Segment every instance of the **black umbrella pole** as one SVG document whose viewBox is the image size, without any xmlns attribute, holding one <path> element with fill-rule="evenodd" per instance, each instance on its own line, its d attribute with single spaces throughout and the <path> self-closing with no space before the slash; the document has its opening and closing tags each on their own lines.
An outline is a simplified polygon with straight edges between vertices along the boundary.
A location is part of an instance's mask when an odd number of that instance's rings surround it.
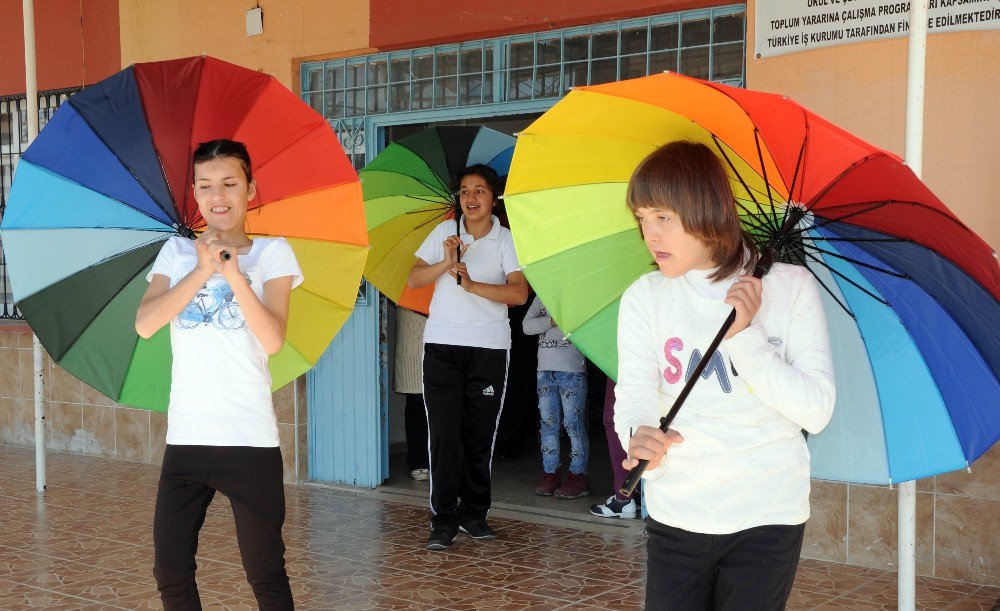
<svg viewBox="0 0 1000 611">
<path fill-rule="evenodd" d="M 456 215 L 456 234 L 459 238 L 461 242 L 461 223 L 460 216 L 457 212 Z M 460 244 L 457 250 L 456 249 L 457 261 L 460 262 L 461 260 L 461 243 Z M 459 286 L 462 282 L 462 278 L 460 274 L 456 274 L 456 281 Z"/>
<path fill-rule="evenodd" d="M 710 344 L 705 354 L 693 371 L 667 414 L 660 419 L 660 430 L 666 432 L 709 362 L 711 357 L 718 348 L 721 342 L 735 321 L 736 311 L 734 307 Z M 649 460 L 640 460 L 638 465 L 630 471 L 622 487 L 618 492 L 623 497 L 628 497 L 632 495 L 648 465 Z M 769 270 L 774 259 L 774 251 L 766 248 L 754 270 L 753 277 L 761 278 Z"/>
</svg>

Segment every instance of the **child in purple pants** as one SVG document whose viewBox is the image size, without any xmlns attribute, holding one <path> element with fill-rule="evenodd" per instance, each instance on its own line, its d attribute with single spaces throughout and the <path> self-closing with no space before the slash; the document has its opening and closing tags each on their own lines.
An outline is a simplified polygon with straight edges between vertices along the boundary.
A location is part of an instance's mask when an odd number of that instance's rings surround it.
<svg viewBox="0 0 1000 611">
<path fill-rule="evenodd" d="M 615 382 L 609 378 L 606 389 L 603 417 L 603 421 L 609 448 L 615 493 L 607 499 L 605 503 L 592 505 L 590 511 L 593 515 L 608 518 L 635 518 L 637 514 L 636 492 L 630 497 L 621 497 L 618 492 L 626 480 L 628 473 L 622 465 L 627 455 L 614 428 Z"/>
</svg>

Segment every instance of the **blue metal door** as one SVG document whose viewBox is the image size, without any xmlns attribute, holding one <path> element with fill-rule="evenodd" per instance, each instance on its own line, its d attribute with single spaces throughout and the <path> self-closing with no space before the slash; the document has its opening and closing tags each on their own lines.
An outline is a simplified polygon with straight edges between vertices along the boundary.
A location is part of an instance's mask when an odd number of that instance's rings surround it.
<svg viewBox="0 0 1000 611">
<path fill-rule="evenodd" d="M 383 352 L 386 348 L 382 298 L 374 287 L 363 281 L 354 311 L 307 378 L 309 479 L 373 488 L 388 478 L 387 402 L 383 396 L 386 390 Z"/>
</svg>

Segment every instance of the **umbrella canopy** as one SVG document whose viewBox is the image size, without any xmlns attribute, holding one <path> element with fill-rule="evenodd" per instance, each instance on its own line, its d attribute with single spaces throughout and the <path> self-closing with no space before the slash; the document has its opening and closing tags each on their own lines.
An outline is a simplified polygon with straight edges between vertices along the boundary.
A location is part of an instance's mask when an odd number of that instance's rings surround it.
<svg viewBox="0 0 1000 611">
<path fill-rule="evenodd" d="M 198 143 L 225 137 L 245 143 L 251 155 L 258 193 L 246 218 L 250 236 L 286 236 L 307 280 L 292 292 L 286 340 L 282 350 L 269 358 L 273 384 L 277 389 L 312 367 L 353 309 L 367 248 L 360 184 L 328 123 L 272 77 L 207 57 L 199 57 L 134 65 L 72 96 L 57 112 L 20 160 L 0 230 L 14 296 L 22 313 L 53 359 L 62 367 L 112 399 L 137 407 L 165 410 L 169 398 L 171 351 L 167 326 L 145 341 L 134 332 L 135 312 L 148 284 L 145 278 L 163 243 L 172 235 L 191 237 L 205 225 L 193 195 L 191 155 Z"/>
<path fill-rule="evenodd" d="M 514 138 L 491 129 L 475 126 L 447 126 L 428 129 L 392 142 L 361 171 L 367 223 L 371 244 L 371 250 L 363 275 L 384 294 L 398 305 L 427 314 L 434 285 L 418 289 L 407 288 L 407 276 L 414 262 L 414 253 L 434 228 L 446 218 L 455 218 L 455 202 L 452 191 L 457 173 L 467 166 L 481 164 L 491 167 L 502 177 L 507 175 L 515 142 Z"/>
<path fill-rule="evenodd" d="M 782 260 L 806 266 L 821 283 L 836 368 L 838 401 L 828 429 L 809 438 L 814 477 L 846 481 L 880 483 L 904 481 L 966 467 L 1000 438 L 1000 338 L 995 323 L 1000 317 L 1000 271 L 989 247 L 957 219 L 896 156 L 856 138 L 783 96 L 738 89 L 670 73 L 575 90 L 519 135 L 505 197 L 517 251 L 526 276 L 560 326 L 580 349 L 612 377 L 617 376 L 616 331 L 619 296 L 635 280 L 654 266 L 624 199 L 628 180 L 640 161 L 661 145 L 678 139 L 704 143 L 715 150 L 730 173 L 737 207 L 745 226 L 762 245 L 780 231 L 791 208 L 804 211 L 804 218 L 792 230 Z"/>
</svg>

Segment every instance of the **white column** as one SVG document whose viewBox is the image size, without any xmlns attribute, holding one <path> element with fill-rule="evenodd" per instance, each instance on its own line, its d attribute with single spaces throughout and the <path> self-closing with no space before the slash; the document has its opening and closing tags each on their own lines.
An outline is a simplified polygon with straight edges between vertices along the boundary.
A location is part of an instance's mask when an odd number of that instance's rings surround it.
<svg viewBox="0 0 1000 611">
<path fill-rule="evenodd" d="M 26 120 L 29 145 L 38 134 L 38 95 L 36 69 L 33 0 L 22 0 L 23 14 L 26 96 Z M 37 337 L 33 335 L 33 371 L 34 393 L 36 469 L 36 491 L 44 492 L 46 488 L 46 469 L 44 417 L 43 354 L 42 347 Z"/>
<path fill-rule="evenodd" d="M 922 167 L 924 98 L 925 88 L 925 71 L 928 5 L 927 0 L 913 0 L 910 5 L 908 51 L 906 117 L 905 160 L 912 171 L 920 178 Z M 897 606 L 900 611 L 913 611 L 915 607 L 915 571 L 916 505 L 916 481 L 900 483 L 898 491 L 898 546 L 898 593 Z"/>
</svg>

